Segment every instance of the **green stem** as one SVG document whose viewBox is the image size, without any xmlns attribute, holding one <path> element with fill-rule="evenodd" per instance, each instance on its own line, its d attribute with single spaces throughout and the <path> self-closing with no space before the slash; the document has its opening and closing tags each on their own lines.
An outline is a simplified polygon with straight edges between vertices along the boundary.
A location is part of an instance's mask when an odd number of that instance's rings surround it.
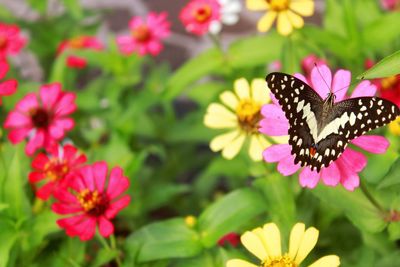
<svg viewBox="0 0 400 267">
<path fill-rule="evenodd" d="M 386 214 L 387 214 L 387 212 L 383 207 L 373 196 L 369 191 L 365 185 L 361 180 L 360 182 L 360 188 L 363 193 L 367 199 L 371 202 L 371 204 L 379 210 L 383 215 Z"/>
<path fill-rule="evenodd" d="M 116 241 L 116 239 L 114 235 L 111 235 L 110 238 L 111 244 L 111 248 L 116 251 L 117 251 L 116 261 L 118 266 L 122 266 L 122 262 L 120 256 L 117 246 Z"/>
<path fill-rule="evenodd" d="M 108 250 L 112 250 L 112 249 L 104 237 L 99 233 L 96 234 L 98 239 L 105 249 L 106 248 Z"/>
<path fill-rule="evenodd" d="M 217 48 L 223 52 L 222 45 L 220 41 L 219 36 L 211 33 L 209 33 L 209 36 L 213 43 L 216 48 Z"/>
</svg>

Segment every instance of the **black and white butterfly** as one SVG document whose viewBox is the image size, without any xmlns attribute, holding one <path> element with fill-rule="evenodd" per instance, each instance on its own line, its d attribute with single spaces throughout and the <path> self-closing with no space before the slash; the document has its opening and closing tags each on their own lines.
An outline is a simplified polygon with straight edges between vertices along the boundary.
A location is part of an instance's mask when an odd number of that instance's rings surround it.
<svg viewBox="0 0 400 267">
<path fill-rule="evenodd" d="M 307 165 L 313 170 L 320 171 L 322 167 L 327 167 L 342 154 L 350 140 L 362 135 L 368 131 L 382 126 L 396 119 L 400 114 L 400 109 L 394 104 L 387 100 L 376 97 L 360 97 L 348 99 L 335 103 L 335 96 L 332 92 L 327 95 L 326 99 L 322 99 L 310 86 L 295 77 L 288 74 L 275 72 L 267 75 L 266 79 L 267 85 L 279 102 L 289 122 L 289 143 L 292 148 L 291 152 L 295 157 L 295 164 L 300 162 L 301 166 Z"/>
</svg>

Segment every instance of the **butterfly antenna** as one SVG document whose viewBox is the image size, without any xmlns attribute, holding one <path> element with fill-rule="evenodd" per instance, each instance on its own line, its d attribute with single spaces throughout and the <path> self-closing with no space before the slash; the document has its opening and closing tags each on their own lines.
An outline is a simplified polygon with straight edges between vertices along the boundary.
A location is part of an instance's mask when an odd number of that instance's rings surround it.
<svg viewBox="0 0 400 267">
<path fill-rule="evenodd" d="M 315 66 L 322 79 L 327 87 L 330 92 L 331 90 L 331 89 L 329 85 L 327 83 L 319 69 L 319 68 L 316 62 L 314 62 L 314 66 Z"/>
<path fill-rule="evenodd" d="M 332 93 L 334 93 L 334 94 L 342 90 L 347 89 L 352 86 L 360 82 L 360 81 L 357 80 L 353 82 L 348 85 L 343 87 L 339 89 Z M 364 76 L 362 76 L 360 80 L 362 81 L 364 80 Z"/>
</svg>

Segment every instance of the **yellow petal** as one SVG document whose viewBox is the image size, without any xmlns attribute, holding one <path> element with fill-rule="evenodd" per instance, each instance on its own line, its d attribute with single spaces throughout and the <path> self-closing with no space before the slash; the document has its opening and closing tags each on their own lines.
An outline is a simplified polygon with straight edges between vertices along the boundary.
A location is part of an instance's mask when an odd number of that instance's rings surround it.
<svg viewBox="0 0 400 267">
<path fill-rule="evenodd" d="M 241 236 L 241 241 L 248 251 L 249 251 L 259 259 L 262 261 L 266 260 L 268 256 L 267 257 L 267 252 L 266 252 L 261 240 L 259 238 L 255 233 L 248 231 Z"/>
<path fill-rule="evenodd" d="M 267 32 L 271 27 L 277 15 L 278 14 L 274 11 L 269 11 L 259 20 L 257 25 L 258 31 L 263 32 Z"/>
<path fill-rule="evenodd" d="M 239 99 L 248 98 L 250 97 L 250 89 L 248 81 L 244 78 L 239 78 L 241 79 L 237 79 L 234 83 L 234 87 L 235 91 L 239 98 Z"/>
<path fill-rule="evenodd" d="M 236 156 L 239 152 L 242 146 L 246 136 L 244 133 L 241 133 L 238 137 L 228 144 L 225 147 L 222 152 L 222 156 L 227 159 L 231 159 Z"/>
<path fill-rule="evenodd" d="M 207 127 L 217 129 L 221 129 L 238 127 L 238 123 L 236 117 L 235 120 L 230 119 L 226 119 L 226 117 L 222 116 L 214 115 L 210 114 L 206 114 L 204 118 L 204 123 Z"/>
<path fill-rule="evenodd" d="M 254 229 L 250 232 L 252 232 L 257 235 L 257 236 L 263 245 L 265 252 L 267 253 L 266 241 L 266 237 L 264 232 L 263 229 L 264 228 L 258 227 Z M 267 256 L 268 258 L 268 253 Z"/>
<path fill-rule="evenodd" d="M 246 3 L 247 10 L 248 9 L 254 11 L 260 11 L 265 10 L 269 8 L 267 1 L 263 0 L 247 0 Z"/>
<path fill-rule="evenodd" d="M 303 16 L 309 16 L 313 15 L 314 11 L 314 1 L 306 0 L 304 1 L 291 1 L 290 4 L 289 8 L 299 14 Z"/>
<path fill-rule="evenodd" d="M 213 103 L 209 105 L 207 109 L 207 113 L 211 115 L 222 116 L 226 118 L 227 119 L 235 119 L 237 118 L 235 113 L 234 113 L 228 109 L 223 105 L 218 103 Z"/>
<path fill-rule="evenodd" d="M 271 136 L 271 139 L 278 144 L 287 144 L 289 140 L 289 135 L 285 135 L 283 136 Z"/>
<path fill-rule="evenodd" d="M 293 28 L 291 23 L 288 17 L 287 12 L 280 12 L 278 15 L 277 25 L 277 29 L 279 33 L 286 36 L 290 34 L 292 32 Z"/>
<path fill-rule="evenodd" d="M 289 10 L 288 9 L 287 14 L 289 19 L 291 23 L 294 28 L 302 28 L 304 25 L 304 21 L 302 17 L 293 12 Z"/>
<path fill-rule="evenodd" d="M 233 110 L 236 110 L 237 107 L 239 102 L 238 99 L 234 93 L 230 91 L 224 91 L 220 96 L 221 101 L 227 106 Z"/>
<path fill-rule="evenodd" d="M 275 223 L 264 224 L 263 230 L 265 235 L 267 251 L 268 255 L 272 258 L 276 257 L 281 256 L 281 238 L 279 229 Z"/>
<path fill-rule="evenodd" d="M 270 100 L 270 91 L 266 85 L 266 81 L 265 83 L 264 79 L 254 79 L 251 84 L 252 96 L 253 99 L 262 104 L 268 103 Z"/>
<path fill-rule="evenodd" d="M 340 260 L 338 256 L 334 255 L 328 255 L 330 256 L 325 256 L 321 258 L 312 264 L 307 267 L 336 267 L 340 265 Z"/>
<path fill-rule="evenodd" d="M 306 257 L 309 253 L 315 246 L 317 242 L 319 233 L 317 229 L 313 227 L 309 227 L 305 232 L 303 236 L 303 238 L 300 244 L 298 252 L 295 259 L 296 264 L 300 264 Z"/>
<path fill-rule="evenodd" d="M 297 253 L 303 237 L 305 230 L 305 225 L 302 223 L 297 223 L 292 229 L 290 234 L 289 249 L 289 256 L 291 259 L 295 259 Z"/>
<path fill-rule="evenodd" d="M 226 266 L 227 267 L 257 267 L 257 265 L 255 265 L 246 261 L 239 259 L 234 259 L 227 261 Z"/>
<path fill-rule="evenodd" d="M 235 130 L 224 134 L 219 135 L 213 138 L 211 142 L 210 143 L 210 147 L 212 151 L 216 152 L 221 150 L 227 146 L 233 140 L 240 134 L 239 130 Z"/>
<path fill-rule="evenodd" d="M 257 161 L 261 161 L 262 159 L 262 153 L 267 147 L 271 145 L 265 138 L 258 134 L 251 136 L 249 150 L 249 154 L 252 160 Z"/>
</svg>

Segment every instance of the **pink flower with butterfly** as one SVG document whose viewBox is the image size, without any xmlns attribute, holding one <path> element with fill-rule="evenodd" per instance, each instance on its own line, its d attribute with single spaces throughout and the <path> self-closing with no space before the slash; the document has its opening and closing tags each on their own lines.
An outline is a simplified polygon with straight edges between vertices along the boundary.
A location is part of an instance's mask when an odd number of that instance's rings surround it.
<svg viewBox="0 0 400 267">
<path fill-rule="evenodd" d="M 327 167 L 324 167 L 318 172 L 307 166 L 303 167 L 299 164 L 295 164 L 295 157 L 291 153 L 292 147 L 288 144 L 280 144 L 271 146 L 263 152 L 264 161 L 272 163 L 277 162 L 278 164 L 277 169 L 282 175 L 287 176 L 292 175 L 300 170 L 299 181 L 302 187 L 314 188 L 321 180 L 325 185 L 332 186 L 336 186 L 341 183 L 347 190 L 351 191 L 359 186 L 359 174 L 365 167 L 367 163 L 367 159 L 364 154 L 348 147 L 345 148 L 342 154 Z M 351 98 L 375 96 L 376 91 L 376 87 L 368 81 L 363 81 L 357 85 L 351 95 L 347 96 L 348 87 L 351 81 L 351 71 L 340 69 L 332 76 L 331 70 L 325 65 L 312 68 L 310 79 L 306 79 L 302 74 L 295 74 L 294 76 L 312 87 L 322 99 L 325 99 L 330 92 L 329 87 L 336 96 L 335 103 Z M 272 136 L 283 136 L 288 135 L 290 125 L 282 108 L 275 97 L 272 97 L 273 104 L 264 105 L 261 112 L 264 118 L 260 123 L 260 132 Z M 350 141 L 350 143 L 368 152 L 378 154 L 385 153 L 389 145 L 388 140 L 382 136 L 372 135 L 362 135 Z"/>
<path fill-rule="evenodd" d="M 53 83 L 41 86 L 39 93 L 28 93 L 16 104 L 15 109 L 8 114 L 5 122 L 4 127 L 10 129 L 8 136 L 9 140 L 14 144 L 21 143 L 26 137 L 28 140 L 25 151 L 28 156 L 33 155 L 36 150 L 40 148 L 50 149 L 51 147 L 65 136 L 65 132 L 71 130 L 74 126 L 74 120 L 69 117 L 76 109 L 75 99 L 76 97 L 75 93 L 62 91 L 60 83 Z"/>
</svg>

